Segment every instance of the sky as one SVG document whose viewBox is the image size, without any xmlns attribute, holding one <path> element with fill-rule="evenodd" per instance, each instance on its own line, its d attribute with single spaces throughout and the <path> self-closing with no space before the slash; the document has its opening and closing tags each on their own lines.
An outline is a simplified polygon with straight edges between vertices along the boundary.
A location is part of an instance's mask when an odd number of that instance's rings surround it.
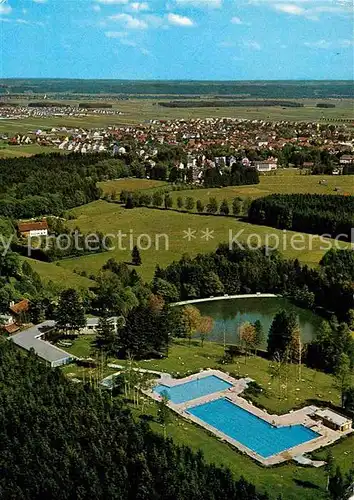
<svg viewBox="0 0 354 500">
<path fill-rule="evenodd" d="M 0 78 L 76 78 L 220 80 L 353 79 L 353 0 L 148 0 L 144 1 L 124 0 L 0 0 Z"/>
</svg>

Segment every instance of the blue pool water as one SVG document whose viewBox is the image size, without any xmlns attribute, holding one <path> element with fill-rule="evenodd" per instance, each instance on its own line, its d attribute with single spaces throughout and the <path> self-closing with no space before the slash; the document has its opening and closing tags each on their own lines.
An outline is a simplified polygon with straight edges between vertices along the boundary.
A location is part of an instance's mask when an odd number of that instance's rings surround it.
<svg viewBox="0 0 354 500">
<path fill-rule="evenodd" d="M 224 398 L 221 398 L 205 404 L 189 408 L 188 412 L 220 431 L 239 442 L 248 448 L 265 458 L 272 456 L 293 447 L 311 440 L 319 436 L 318 434 L 302 425 L 296 425 L 285 427 L 277 428 Z"/>
<path fill-rule="evenodd" d="M 170 401 L 177 404 L 192 400 L 200 397 L 230 388 L 233 385 L 214 375 L 204 377 L 170 387 L 161 384 L 154 387 L 154 392 L 159 394 L 166 392 Z"/>
</svg>

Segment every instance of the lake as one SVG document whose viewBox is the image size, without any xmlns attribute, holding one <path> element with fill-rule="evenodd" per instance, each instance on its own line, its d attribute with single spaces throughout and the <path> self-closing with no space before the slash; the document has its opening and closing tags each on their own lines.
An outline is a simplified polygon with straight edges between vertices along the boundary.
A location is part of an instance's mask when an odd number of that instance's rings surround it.
<svg viewBox="0 0 354 500">
<path fill-rule="evenodd" d="M 259 319 L 265 332 L 268 333 L 273 320 L 276 313 L 282 309 L 289 310 L 293 310 L 297 316 L 301 331 L 302 340 L 307 343 L 313 339 L 316 329 L 322 321 L 320 317 L 307 310 L 297 307 L 285 298 L 251 298 L 231 299 L 206 302 L 191 304 L 199 309 L 202 315 L 211 316 L 214 320 L 214 327 L 212 331 L 208 336 L 208 340 L 223 343 L 225 329 L 225 341 L 229 344 L 235 344 L 237 341 L 239 327 L 246 322 L 253 323 Z"/>
</svg>

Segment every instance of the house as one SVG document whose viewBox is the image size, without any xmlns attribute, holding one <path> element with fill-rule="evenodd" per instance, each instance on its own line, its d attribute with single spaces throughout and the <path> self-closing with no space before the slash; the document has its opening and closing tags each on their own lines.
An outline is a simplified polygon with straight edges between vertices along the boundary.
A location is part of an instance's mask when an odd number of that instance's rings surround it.
<svg viewBox="0 0 354 500">
<path fill-rule="evenodd" d="M 12 302 L 10 305 L 9 309 L 11 314 L 13 318 L 13 321 L 17 323 L 21 323 L 26 322 L 27 314 L 29 310 L 29 301 L 28 299 L 24 299 L 17 303 Z"/>
<path fill-rule="evenodd" d="M 44 221 L 32 222 L 20 222 L 18 225 L 18 232 L 20 233 L 21 237 L 27 238 L 28 237 L 43 236 L 47 236 L 48 234 L 48 225 L 46 220 L 42 220 Z"/>
<path fill-rule="evenodd" d="M 270 158 L 266 160 L 254 161 L 254 165 L 258 171 L 259 172 L 269 172 L 277 169 L 278 160 L 275 158 Z"/>
<path fill-rule="evenodd" d="M 340 158 L 340 164 L 343 165 L 353 164 L 354 162 L 354 155 L 342 155 Z"/>
<path fill-rule="evenodd" d="M 352 430 L 352 420 L 337 413 L 331 410 L 326 408 L 327 409 L 319 409 L 314 413 L 314 417 L 322 421 L 322 424 L 334 430 L 345 432 Z"/>
<path fill-rule="evenodd" d="M 1 314 L 0 317 L 0 328 L 3 332 L 8 334 L 12 334 L 18 331 L 19 330 L 19 326 L 15 323 L 14 318 L 12 315 L 8 315 L 8 314 L 5 315 Z"/>
</svg>

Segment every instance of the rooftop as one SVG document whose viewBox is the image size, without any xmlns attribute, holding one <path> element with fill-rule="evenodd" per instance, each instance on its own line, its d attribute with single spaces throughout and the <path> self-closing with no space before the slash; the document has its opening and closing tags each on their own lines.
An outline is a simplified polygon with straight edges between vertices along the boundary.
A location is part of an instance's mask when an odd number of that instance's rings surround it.
<svg viewBox="0 0 354 500">
<path fill-rule="evenodd" d="M 320 409 L 315 412 L 315 415 L 320 417 L 326 420 L 330 421 L 339 426 L 341 426 L 351 422 L 351 420 L 329 409 Z"/>
</svg>

